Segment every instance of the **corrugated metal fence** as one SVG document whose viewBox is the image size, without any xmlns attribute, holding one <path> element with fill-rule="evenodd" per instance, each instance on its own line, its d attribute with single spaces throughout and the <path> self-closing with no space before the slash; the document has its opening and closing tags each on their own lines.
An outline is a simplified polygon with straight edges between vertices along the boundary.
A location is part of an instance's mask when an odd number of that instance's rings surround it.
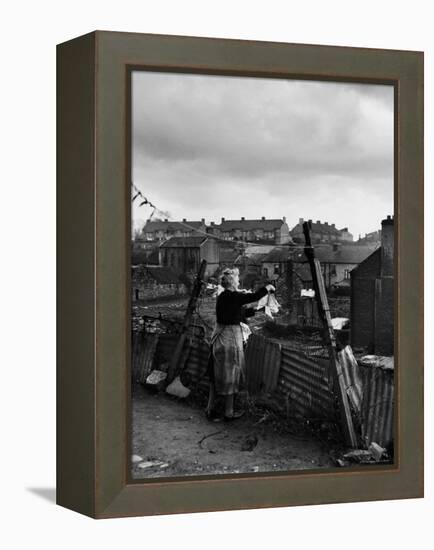
<svg viewBox="0 0 434 550">
<path fill-rule="evenodd" d="M 246 386 L 251 397 L 267 394 L 275 400 L 275 405 L 283 414 L 311 419 L 332 420 L 336 418 L 335 397 L 329 385 L 329 361 L 323 348 L 312 351 L 309 346 L 303 349 L 288 342 L 272 340 L 257 334 L 251 334 L 246 350 Z M 348 345 L 339 355 L 350 405 L 357 424 L 360 428 L 361 445 L 368 447 L 372 440 L 383 446 L 389 446 L 393 440 L 393 370 L 372 366 L 358 366 Z M 169 363 L 179 337 L 178 333 L 163 333 L 157 334 L 134 331 L 132 345 L 132 377 L 143 384 L 153 368 L 164 368 Z M 187 339 L 183 355 L 182 380 L 193 392 L 198 388 L 206 389 L 209 382 L 207 375 L 210 348 L 204 337 L 193 330 Z"/>
</svg>

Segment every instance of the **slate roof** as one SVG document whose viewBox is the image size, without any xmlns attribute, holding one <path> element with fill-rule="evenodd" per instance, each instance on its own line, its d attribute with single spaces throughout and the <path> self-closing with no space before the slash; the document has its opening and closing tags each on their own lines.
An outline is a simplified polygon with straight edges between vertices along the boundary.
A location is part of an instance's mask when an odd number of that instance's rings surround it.
<svg viewBox="0 0 434 550">
<path fill-rule="evenodd" d="M 343 244 L 338 246 L 335 251 L 333 245 L 320 245 L 315 247 L 315 257 L 322 263 L 328 263 L 359 264 L 369 256 L 372 254 L 372 248 L 365 245 L 347 245 Z M 307 262 L 307 259 L 303 252 L 295 254 L 294 261 L 297 262 Z"/>
<path fill-rule="evenodd" d="M 181 237 L 172 237 L 166 241 L 161 245 L 161 248 L 196 248 L 201 246 L 209 237 L 205 236 Z"/>
<path fill-rule="evenodd" d="M 240 254 L 235 263 L 241 266 L 245 265 L 250 266 L 261 266 L 261 264 L 264 258 L 267 254 L 263 253 L 254 253 L 256 254 L 244 255 L 244 256 Z"/>
<path fill-rule="evenodd" d="M 287 261 L 290 257 L 290 251 L 286 248 L 280 247 L 276 247 L 269 252 L 262 260 L 262 262 L 267 263 L 279 263 Z"/>
<path fill-rule="evenodd" d="M 220 247 L 219 257 L 221 263 L 235 263 L 236 260 L 240 254 L 239 250 L 229 249 L 224 247 Z"/>
</svg>

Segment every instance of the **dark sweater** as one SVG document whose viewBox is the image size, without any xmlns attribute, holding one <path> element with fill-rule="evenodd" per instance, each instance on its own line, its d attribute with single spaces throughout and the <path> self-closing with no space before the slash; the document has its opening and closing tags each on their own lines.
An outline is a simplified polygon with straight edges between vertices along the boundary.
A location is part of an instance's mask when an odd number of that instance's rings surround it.
<svg viewBox="0 0 434 550">
<path fill-rule="evenodd" d="M 238 324 L 244 320 L 245 316 L 243 312 L 243 306 L 257 301 L 267 294 L 266 288 L 262 288 L 254 293 L 244 293 L 235 291 L 225 290 L 217 297 L 216 310 L 217 324 L 232 325 Z"/>
</svg>

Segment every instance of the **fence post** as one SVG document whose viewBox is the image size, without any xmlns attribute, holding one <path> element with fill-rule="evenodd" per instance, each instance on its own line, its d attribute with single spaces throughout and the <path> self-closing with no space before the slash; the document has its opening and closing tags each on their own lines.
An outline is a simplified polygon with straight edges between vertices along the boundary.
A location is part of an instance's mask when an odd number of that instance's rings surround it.
<svg viewBox="0 0 434 550">
<path fill-rule="evenodd" d="M 340 412 L 342 420 L 344 434 L 346 443 L 353 448 L 357 446 L 357 439 L 354 428 L 343 376 L 343 372 L 337 355 L 335 334 L 332 326 L 329 306 L 320 264 L 319 260 L 315 258 L 314 250 L 311 242 L 309 222 L 303 222 L 303 231 L 305 239 L 305 247 L 304 251 L 309 263 L 311 270 L 313 285 L 318 306 L 318 310 L 323 326 L 323 333 L 329 350 L 330 364 L 335 390 L 337 392 Z"/>
<path fill-rule="evenodd" d="M 186 311 L 179 339 L 176 346 L 168 369 L 167 382 L 170 383 L 175 377 L 186 338 L 187 333 L 197 302 L 202 286 L 207 264 L 207 260 L 202 260 L 202 261 L 195 279 L 192 291 Z"/>
</svg>

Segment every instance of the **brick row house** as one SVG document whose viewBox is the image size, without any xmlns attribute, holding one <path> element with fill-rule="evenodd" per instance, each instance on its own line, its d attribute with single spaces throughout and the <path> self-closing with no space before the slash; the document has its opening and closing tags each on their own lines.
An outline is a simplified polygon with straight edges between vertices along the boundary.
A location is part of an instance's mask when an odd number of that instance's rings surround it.
<svg viewBox="0 0 434 550">
<path fill-rule="evenodd" d="M 286 222 L 286 218 L 278 219 L 267 219 L 265 216 L 260 219 L 246 219 L 242 216 L 240 219 L 232 220 L 227 220 L 221 217 L 221 223 L 217 224 L 213 222 L 208 226 L 208 232 L 212 235 L 227 240 L 237 240 L 253 242 L 260 242 L 278 244 L 292 242 L 289 233 L 289 228 Z"/>
<path fill-rule="evenodd" d="M 353 236 L 349 231 L 347 227 L 340 229 L 338 229 L 334 223 L 330 224 L 327 222 L 322 222 L 318 219 L 315 223 L 312 220 L 305 220 L 300 217 L 298 224 L 293 227 L 290 232 L 290 235 L 294 242 L 300 243 L 304 243 L 303 222 L 308 221 L 311 225 L 311 229 L 310 231 L 312 244 L 341 242 L 342 243 L 353 243 Z"/>
</svg>

